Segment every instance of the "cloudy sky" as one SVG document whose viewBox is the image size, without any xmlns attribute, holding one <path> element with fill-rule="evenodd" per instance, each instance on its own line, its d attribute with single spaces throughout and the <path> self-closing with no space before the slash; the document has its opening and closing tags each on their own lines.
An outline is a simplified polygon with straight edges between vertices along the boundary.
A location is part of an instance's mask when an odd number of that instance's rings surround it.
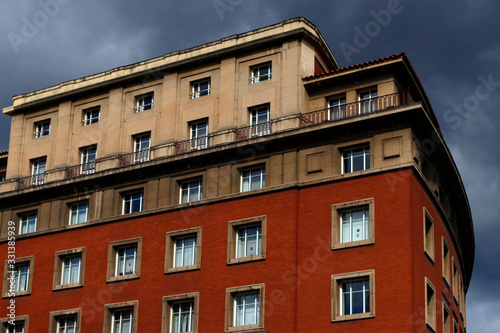
<svg viewBox="0 0 500 333">
<path fill-rule="evenodd" d="M 370 1 L 366 0 L 332 1 L 266 0 L 139 0 L 0 0 L 0 107 L 12 106 L 11 96 L 51 86 L 59 83 L 212 41 L 230 35 L 258 28 L 297 16 L 304 16 L 317 26 L 342 67 L 398 53 L 404 50 L 410 59 L 428 94 L 467 189 L 475 224 L 476 248 L 475 268 L 467 297 L 468 332 L 497 332 L 500 325 L 500 235 L 499 183 L 500 179 L 499 127 L 500 123 L 500 41 L 499 33 L 500 1 L 484 0 L 423 1 L 399 0 Z M 10 118 L 0 114 L 0 151 L 8 150 Z"/>
</svg>

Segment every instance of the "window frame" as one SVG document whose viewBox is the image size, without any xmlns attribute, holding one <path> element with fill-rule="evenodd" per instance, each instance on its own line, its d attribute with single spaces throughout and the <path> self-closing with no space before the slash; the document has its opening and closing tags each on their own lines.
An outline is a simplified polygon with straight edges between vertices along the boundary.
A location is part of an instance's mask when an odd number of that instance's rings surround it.
<svg viewBox="0 0 500 333">
<path fill-rule="evenodd" d="M 100 113 L 101 109 L 100 106 L 93 106 L 95 107 L 88 108 L 83 110 L 84 116 L 83 122 L 83 126 L 87 126 L 101 122 L 100 121 Z M 97 112 L 97 117 L 94 116 L 94 112 Z"/>
<path fill-rule="evenodd" d="M 454 257 L 452 257 L 452 269 L 453 289 L 453 298 L 457 306 L 459 303 L 459 290 L 458 277 L 459 279 L 458 267 L 456 263 L 456 261 Z"/>
<path fill-rule="evenodd" d="M 86 262 L 86 247 L 81 247 L 65 250 L 55 252 L 54 270 L 53 277 L 53 283 L 52 290 L 59 290 L 83 287 L 84 283 Z M 80 268 L 79 280 L 78 282 L 63 284 L 64 259 L 77 256 L 80 256 Z"/>
<path fill-rule="evenodd" d="M 47 160 L 46 156 L 44 157 L 37 158 L 31 160 L 31 170 L 32 168 L 31 177 L 32 177 L 31 184 L 32 185 L 34 186 L 43 185 L 45 181 L 45 175 L 47 171 Z M 42 162 L 44 163 L 43 170 L 44 171 L 40 172 L 40 163 Z"/>
<path fill-rule="evenodd" d="M 32 291 L 33 280 L 34 266 L 35 256 L 26 256 L 28 257 L 16 258 L 14 266 L 21 265 L 29 265 L 28 269 L 28 273 L 27 284 L 26 290 L 18 291 L 10 291 L 10 282 L 9 278 L 12 276 L 10 274 L 12 262 L 9 263 L 9 260 L 5 260 L 4 269 L 4 276 L 2 292 L 2 298 L 19 297 L 19 296 L 30 295 Z"/>
<path fill-rule="evenodd" d="M 109 242 L 108 247 L 108 253 L 107 276 L 106 280 L 109 284 L 109 282 L 113 282 L 127 280 L 136 279 L 140 278 L 141 271 L 142 255 L 142 237 L 128 239 Z M 132 247 L 132 246 L 136 246 L 135 263 L 135 273 L 131 274 L 117 275 L 118 253 L 120 249 Z"/>
<path fill-rule="evenodd" d="M 185 179 L 179 181 L 179 203 L 181 204 L 190 203 L 202 200 L 204 196 L 203 193 L 204 188 L 203 185 L 203 177 L 197 177 L 193 178 Z M 190 200 L 190 188 L 192 188 L 188 185 L 195 182 L 199 182 L 199 185 L 197 186 L 198 190 L 198 194 L 197 196 L 198 198 L 194 200 Z M 183 196 L 184 186 L 187 186 L 187 201 L 183 201 Z"/>
<path fill-rule="evenodd" d="M 211 94 L 211 79 L 212 78 L 208 77 L 206 78 L 194 81 L 193 80 L 190 84 L 191 90 L 191 99 L 196 99 L 201 97 L 208 96 Z M 201 90 L 202 85 L 206 83 L 207 85 L 207 89 Z"/>
<path fill-rule="evenodd" d="M 38 216 L 38 211 L 36 210 L 34 211 L 25 212 L 18 214 L 19 224 L 18 235 L 24 235 L 37 232 Z M 29 222 L 30 222 L 29 218 L 31 217 L 34 216 L 34 229 L 33 231 L 29 231 Z M 26 224 L 26 231 L 23 232 L 23 226 L 25 222 Z M 23 221 L 25 216 L 27 221 Z"/>
<path fill-rule="evenodd" d="M 139 163 L 146 162 L 150 161 L 151 157 L 151 135 L 150 131 L 145 133 L 139 134 L 133 136 L 133 145 L 134 149 L 133 154 L 133 163 Z M 148 144 L 146 148 L 142 147 L 144 142 L 143 139 L 147 139 Z"/>
<path fill-rule="evenodd" d="M 376 87 L 371 87 L 373 88 L 364 89 L 359 91 L 358 94 L 358 101 L 359 105 L 358 114 L 361 115 L 370 114 L 378 111 L 378 105 L 377 103 L 373 104 L 373 102 L 378 100 L 377 99 L 379 98 L 378 93 L 378 88 Z M 362 95 L 367 93 L 369 94 L 368 98 L 366 98 L 362 97 Z M 368 111 L 365 110 L 368 109 Z"/>
<path fill-rule="evenodd" d="M 267 215 L 263 215 L 228 222 L 228 230 L 227 253 L 227 264 L 230 265 L 243 263 L 257 261 L 266 260 L 267 227 Z M 241 257 L 237 257 L 237 245 L 238 229 L 242 227 L 247 227 L 256 225 L 260 225 L 261 229 L 261 243 L 260 254 L 251 256 Z"/>
<path fill-rule="evenodd" d="M 134 190 L 121 193 L 122 199 L 122 215 L 127 215 L 137 213 L 144 211 L 144 190 L 142 189 L 137 189 L 139 190 Z M 132 211 L 133 206 L 132 204 L 132 200 L 133 200 L 132 196 L 139 194 L 140 194 L 140 207 L 138 211 Z M 131 202 L 129 204 L 130 208 L 128 212 L 126 211 L 126 207 L 127 201 Z M 130 196 L 130 199 L 127 200 L 127 196 Z"/>
<path fill-rule="evenodd" d="M 331 217 L 332 221 L 331 228 L 331 244 L 332 250 L 342 249 L 347 248 L 374 244 L 375 240 L 375 207 L 374 198 L 367 198 L 359 200 L 342 203 L 334 204 L 331 207 Z M 350 210 L 351 211 L 357 208 L 361 209 L 364 207 L 368 207 L 369 212 L 368 229 L 369 227 L 368 238 L 358 241 L 342 242 L 342 212 Z"/>
<path fill-rule="evenodd" d="M 208 148 L 209 144 L 209 122 L 207 118 L 203 119 L 190 122 L 189 123 L 190 138 L 189 147 L 190 150 L 195 150 L 204 149 Z M 201 124 L 205 125 L 206 135 L 198 135 L 199 128 Z"/>
<path fill-rule="evenodd" d="M 361 172 L 372 169 L 372 155 L 369 142 L 366 144 L 347 147 L 342 148 L 341 153 L 341 174 L 350 174 L 358 172 Z M 358 150 L 362 148 L 363 150 L 363 169 L 359 170 L 353 170 L 353 161 L 354 159 L 352 155 L 355 150 Z M 349 158 L 344 156 L 344 153 L 351 151 L 350 166 L 351 171 L 345 171 L 344 161 Z"/>
<path fill-rule="evenodd" d="M 449 288 L 451 285 L 451 256 L 450 249 L 446 240 L 444 236 L 442 236 L 442 276 L 444 281 Z"/>
<path fill-rule="evenodd" d="M 135 108 L 136 113 L 145 112 L 143 111 L 152 110 L 154 107 L 154 92 L 150 92 L 135 96 L 136 107 Z M 150 97 L 152 101 L 148 104 L 144 104 L 146 99 L 146 98 Z"/>
<path fill-rule="evenodd" d="M 192 293 L 180 294 L 176 295 L 164 296 L 162 298 L 162 333 L 172 333 L 172 327 L 171 329 L 172 319 L 172 305 L 175 304 L 192 300 L 193 304 L 193 330 L 188 332 L 198 332 L 199 310 L 199 292 L 194 292 Z"/>
<path fill-rule="evenodd" d="M 341 120 L 346 118 L 347 112 L 347 105 L 346 100 L 347 102 L 346 94 L 335 96 L 328 98 L 327 102 L 328 106 L 328 120 L 331 121 Z M 339 102 L 334 103 L 332 102 L 337 101 Z"/>
<path fill-rule="evenodd" d="M 171 231 L 166 233 L 166 241 L 164 271 L 165 274 L 195 270 L 201 269 L 201 265 L 202 237 L 202 227 L 197 227 L 181 230 Z M 184 238 L 191 235 L 196 235 L 196 260 L 195 264 L 191 265 L 182 266 L 176 267 L 174 266 L 175 262 L 174 260 L 175 252 L 175 243 L 176 239 L 180 238 Z"/>
<path fill-rule="evenodd" d="M 252 331 L 260 330 L 264 329 L 265 301 L 265 283 L 259 283 L 261 284 L 256 284 L 238 287 L 226 288 L 226 295 L 225 328 L 225 332 L 237 332 Z M 235 297 L 244 294 L 250 294 L 253 293 L 259 293 L 259 322 L 254 324 L 247 325 L 241 326 L 234 326 L 235 308 Z"/>
<path fill-rule="evenodd" d="M 256 165 L 248 166 L 240 168 L 240 192 L 248 192 L 262 189 L 266 187 L 266 165 L 264 164 L 258 164 L 260 165 Z M 260 169 L 260 187 L 256 188 L 250 188 L 251 186 L 251 182 L 249 177 L 249 189 L 245 190 L 244 189 L 244 185 L 245 173 L 248 172 L 252 173 L 251 172 Z"/>
<path fill-rule="evenodd" d="M 51 131 L 51 118 L 35 122 L 34 125 L 35 129 L 34 132 L 34 136 L 35 138 L 39 138 L 47 136 L 49 136 Z M 48 129 L 44 129 L 44 125 L 47 125 L 48 123 Z"/>
<path fill-rule="evenodd" d="M 105 304 L 104 309 L 104 318 L 103 333 L 112 333 L 114 325 L 114 311 L 125 311 L 131 309 L 132 311 L 132 333 L 137 333 L 138 321 L 138 311 L 139 301 L 135 300 L 131 301 L 116 303 Z"/>
<path fill-rule="evenodd" d="M 14 324 L 20 323 L 22 322 L 24 326 L 23 329 L 23 333 L 29 333 L 29 315 L 24 315 L 20 316 L 16 316 L 14 319 Z M 10 333 L 9 328 L 13 326 L 8 323 L 13 320 L 10 318 L 1 318 L 0 321 L 0 332 L 3 333 Z"/>
<path fill-rule="evenodd" d="M 443 329 L 443 333 L 450 333 L 451 327 L 451 313 L 448 306 L 447 302 L 443 301 L 442 304 L 442 319 Z M 446 315 L 447 313 L 447 317 Z"/>
<path fill-rule="evenodd" d="M 426 325 L 430 328 L 436 333 L 437 313 L 437 301 L 436 290 L 434 286 L 426 276 L 425 281 L 425 319 Z M 433 291 L 431 295 L 429 295 L 429 291 Z"/>
<path fill-rule="evenodd" d="M 331 275 L 331 322 L 336 322 L 371 318 L 375 317 L 375 269 L 348 273 Z M 346 315 L 342 315 L 341 308 L 342 310 L 342 283 L 360 280 L 364 280 L 368 279 L 369 283 L 369 301 L 370 311 L 366 312 Z"/>
<path fill-rule="evenodd" d="M 435 249 L 434 220 L 428 210 L 423 206 L 423 229 L 424 251 L 430 261 L 433 263 L 435 262 Z"/>
<path fill-rule="evenodd" d="M 97 145 L 89 145 L 91 146 L 81 147 L 80 150 L 80 159 L 81 165 L 80 174 L 94 174 L 96 170 L 97 150 Z M 93 154 L 93 158 L 91 161 L 90 158 Z"/>
<path fill-rule="evenodd" d="M 68 224 L 70 225 L 74 225 L 82 223 L 85 223 L 89 221 L 89 213 L 90 209 L 88 200 L 84 201 L 76 202 L 69 203 L 69 220 Z M 78 222 L 80 214 L 80 209 L 79 207 L 84 205 L 86 206 L 85 215 L 85 221 Z M 76 211 L 76 222 L 73 222 L 73 212 Z M 76 210 L 73 209 L 76 207 Z"/>
<path fill-rule="evenodd" d="M 72 316 L 76 317 L 76 322 L 75 320 L 76 326 L 75 333 L 81 333 L 81 328 L 82 308 L 76 308 L 74 309 L 62 310 L 58 311 L 54 311 L 50 312 L 49 333 L 59 333 L 59 319 Z"/>
<path fill-rule="evenodd" d="M 265 136 L 271 134 L 270 104 L 266 104 L 264 105 L 256 106 L 249 108 L 250 124 L 250 137 L 256 137 Z M 259 122 L 259 113 L 263 110 L 266 114 L 266 122 Z"/>
<path fill-rule="evenodd" d="M 251 77 L 250 76 L 250 81 L 253 85 L 254 84 L 262 82 L 269 81 L 272 79 L 272 61 L 268 61 L 268 62 L 261 63 L 250 67 Z M 267 74 L 260 74 L 260 72 L 263 68 L 267 68 L 268 72 Z M 258 73 L 258 75 L 255 75 L 255 74 L 256 69 Z M 261 78 L 266 77 L 265 80 Z"/>
</svg>

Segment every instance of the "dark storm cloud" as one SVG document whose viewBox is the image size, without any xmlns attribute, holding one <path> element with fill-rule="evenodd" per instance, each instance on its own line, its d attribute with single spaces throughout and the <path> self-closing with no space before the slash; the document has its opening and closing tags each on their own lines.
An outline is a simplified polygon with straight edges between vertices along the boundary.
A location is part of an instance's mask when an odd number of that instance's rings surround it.
<svg viewBox="0 0 500 333">
<path fill-rule="evenodd" d="M 3 108 L 12 104 L 12 95 L 28 92 L 69 80 L 194 46 L 298 16 L 304 16 L 316 25 L 331 48 L 341 66 L 364 62 L 404 51 L 408 55 L 428 94 L 467 190 L 475 223 L 476 247 L 476 262 L 468 297 L 468 330 L 472 332 L 491 332 L 500 327 L 500 297 L 497 286 L 500 282 L 500 261 L 495 257 L 500 251 L 500 214 L 498 210 L 500 177 L 499 135 L 500 113 L 500 42 L 498 37 L 499 1 L 427 1 L 395 0 L 373 1 L 227 0 L 186 1 L 78 0 L 2 1 L 0 15 L 0 103 Z M 0 116 L 0 150 L 8 149 L 9 116 Z"/>
</svg>

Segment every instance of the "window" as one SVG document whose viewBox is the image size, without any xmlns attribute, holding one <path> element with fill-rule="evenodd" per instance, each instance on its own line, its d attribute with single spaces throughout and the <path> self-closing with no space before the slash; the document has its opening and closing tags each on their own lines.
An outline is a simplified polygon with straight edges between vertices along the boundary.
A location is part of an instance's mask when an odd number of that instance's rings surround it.
<svg viewBox="0 0 500 333">
<path fill-rule="evenodd" d="M 259 107 L 250 109 L 251 136 L 258 136 L 269 135 L 271 132 L 270 114 L 270 110 L 269 106 L 263 106 Z"/>
<path fill-rule="evenodd" d="M 424 206 L 423 210 L 424 220 L 424 250 L 428 257 L 433 263 L 434 261 L 434 225 L 433 220 L 426 208 Z"/>
<path fill-rule="evenodd" d="M 39 122 L 36 122 L 35 125 L 35 137 L 37 138 L 49 135 L 50 133 L 50 119 Z"/>
<path fill-rule="evenodd" d="M 210 78 L 206 79 L 205 79 L 198 81 L 192 83 L 192 92 L 191 96 L 193 99 L 198 98 L 204 96 L 210 95 Z"/>
<path fill-rule="evenodd" d="M 458 304 L 459 296 L 459 291 L 458 272 L 458 268 L 454 258 L 452 258 L 453 279 L 453 297 L 456 303 L 457 304 Z"/>
<path fill-rule="evenodd" d="M 228 222 L 228 253 L 227 264 L 234 264 L 265 259 L 266 255 L 266 234 L 267 216 L 259 216 L 240 220 L 232 221 Z"/>
<path fill-rule="evenodd" d="M 443 329 L 443 333 L 450 333 L 450 312 L 448 307 L 446 303 L 444 302 L 442 303 Z"/>
<path fill-rule="evenodd" d="M 94 124 L 99 122 L 100 120 L 100 107 L 96 107 L 82 111 L 84 112 L 84 126 Z"/>
<path fill-rule="evenodd" d="M 65 289 L 79 287 L 83 286 L 84 282 L 84 276 L 86 257 L 86 247 L 78 248 L 67 250 L 59 251 L 55 253 L 54 273 L 53 280 L 53 290 Z"/>
<path fill-rule="evenodd" d="M 200 227 L 176 231 L 167 232 L 166 237 L 165 269 L 165 273 L 170 273 L 190 270 L 199 269 L 201 266 L 201 246 L 202 228 Z"/>
<path fill-rule="evenodd" d="M 256 83 L 268 80 L 272 79 L 271 78 L 272 72 L 272 68 L 271 63 L 265 63 L 267 64 L 262 64 L 252 67 L 251 71 L 252 71 L 251 83 Z"/>
<path fill-rule="evenodd" d="M 374 282 L 375 276 L 374 270 L 368 270 L 359 272 L 334 275 L 331 276 L 332 284 L 332 321 L 339 321 L 369 318 L 375 316 L 375 305 Z"/>
<path fill-rule="evenodd" d="M 374 112 L 378 110 L 377 105 L 377 89 L 372 89 L 372 90 L 361 92 L 359 94 L 359 110 L 360 110 L 359 114 L 365 114 Z"/>
<path fill-rule="evenodd" d="M 139 192 L 135 192 L 123 194 L 123 214 L 129 214 L 133 213 L 140 212 L 143 210 L 143 191 L 137 191 Z"/>
<path fill-rule="evenodd" d="M 31 294 L 34 264 L 34 256 L 28 256 L 30 257 L 16 258 L 15 263 L 10 260 L 5 260 L 4 270 L 3 293 L 2 297 L 12 297 L 13 292 L 16 297 L 19 296 Z"/>
<path fill-rule="evenodd" d="M 334 121 L 344 119 L 346 116 L 346 97 L 344 96 L 342 97 L 333 98 L 328 101 L 329 113 L 329 120 Z"/>
<path fill-rule="evenodd" d="M 134 163 L 146 162 L 149 161 L 150 157 L 151 135 L 149 134 L 145 134 L 143 135 L 135 136 L 134 139 Z"/>
<path fill-rule="evenodd" d="M 142 250 L 142 238 L 136 238 L 127 240 L 111 242 L 109 243 L 108 256 L 108 264 L 107 281 L 109 282 L 121 280 L 132 279 L 140 277 Z"/>
<path fill-rule="evenodd" d="M 457 321 L 457 320 L 455 317 L 453 321 L 454 333 L 460 333 L 459 328 Z"/>
<path fill-rule="evenodd" d="M 436 300 L 435 289 L 431 282 L 426 278 L 426 284 L 425 282 L 426 292 L 426 324 L 431 327 L 435 332 L 436 330 Z"/>
<path fill-rule="evenodd" d="M 264 325 L 264 296 L 265 284 L 258 284 L 249 286 L 230 288 L 226 289 L 226 332 L 246 330 L 257 329 L 262 329 Z"/>
<path fill-rule="evenodd" d="M 138 301 L 130 301 L 121 303 L 107 304 L 105 305 L 104 324 L 103 332 L 108 333 L 137 333 L 137 327 Z"/>
<path fill-rule="evenodd" d="M 91 147 L 81 148 L 81 174 L 92 174 L 95 172 L 96 164 L 96 155 L 97 147 L 95 146 L 89 146 Z"/>
<path fill-rule="evenodd" d="M 190 143 L 190 149 L 193 150 L 200 149 L 204 149 L 208 147 L 208 121 L 206 120 L 191 123 L 190 128 L 191 128 L 190 137 L 191 142 Z"/>
<path fill-rule="evenodd" d="M 162 333 L 196 332 L 198 331 L 198 317 L 199 297 L 199 293 L 191 293 L 187 294 L 168 296 L 163 297 L 163 314 Z"/>
<path fill-rule="evenodd" d="M 20 215 L 20 223 L 19 234 L 25 234 L 29 233 L 34 232 L 36 231 L 37 219 L 37 212 L 33 212 L 31 213 L 27 213 Z"/>
<path fill-rule="evenodd" d="M 152 109 L 153 107 L 153 93 L 148 93 L 148 94 L 137 96 L 136 99 L 137 104 L 136 109 L 137 112 L 140 112 Z"/>
<path fill-rule="evenodd" d="M 5 181 L 6 179 L 6 173 L 4 172 L 0 172 L 0 182 Z"/>
<path fill-rule="evenodd" d="M 11 318 L 4 318 L 0 319 L 0 332 L 3 333 L 27 333 L 28 331 L 29 316 L 25 315 L 23 316 L 16 316 L 13 321 Z"/>
<path fill-rule="evenodd" d="M 70 213 L 69 224 L 76 224 L 86 222 L 88 221 L 89 202 L 82 202 L 84 203 L 80 203 L 72 204 L 70 207 Z"/>
<path fill-rule="evenodd" d="M 57 311 L 51 312 L 50 314 L 49 333 L 81 333 L 81 309 L 76 309 Z"/>
<path fill-rule="evenodd" d="M 180 202 L 183 203 L 191 202 L 199 200 L 203 199 L 202 198 L 202 179 L 194 179 L 196 180 L 191 180 L 185 181 L 181 183 L 181 193 Z"/>
<path fill-rule="evenodd" d="M 266 174 L 265 170 L 265 166 L 260 166 L 258 167 L 254 167 L 243 169 L 241 173 L 241 191 L 243 192 L 258 189 L 264 188 L 266 180 L 265 179 Z"/>
<path fill-rule="evenodd" d="M 332 205 L 332 249 L 337 249 L 355 246 L 374 244 L 374 199 L 372 198 L 349 202 Z"/>
<path fill-rule="evenodd" d="M 444 237 L 442 237 L 442 275 L 444 280 L 449 287 L 451 282 L 450 276 L 451 274 L 450 258 L 450 254 L 449 247 Z"/>
<path fill-rule="evenodd" d="M 32 185 L 42 185 L 44 182 L 44 178 L 46 170 L 46 158 L 39 158 L 41 159 L 32 160 Z"/>
<path fill-rule="evenodd" d="M 370 150 L 369 146 L 362 146 L 364 147 L 359 147 L 351 149 L 347 149 L 343 150 L 342 155 L 342 174 L 353 172 L 365 170 L 370 169 Z"/>
</svg>

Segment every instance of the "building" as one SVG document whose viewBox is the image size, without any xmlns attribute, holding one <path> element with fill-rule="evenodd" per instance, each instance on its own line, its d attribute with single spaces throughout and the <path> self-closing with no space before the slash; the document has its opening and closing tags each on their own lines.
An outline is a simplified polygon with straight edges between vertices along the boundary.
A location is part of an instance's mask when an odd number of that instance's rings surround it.
<svg viewBox="0 0 500 333">
<path fill-rule="evenodd" d="M 474 256 L 474 233 L 469 205 L 462 181 L 442 135 L 436 116 L 421 84 L 406 55 L 399 54 L 341 69 L 318 29 L 304 18 L 294 18 L 274 25 L 14 97 L 12 105 L 2 110 L 13 118 L 5 180 L 0 185 L 0 258 L 4 262 L 1 327 L 6 332 L 243 332 L 466 332 L 465 296 L 472 272 Z"/>
</svg>

